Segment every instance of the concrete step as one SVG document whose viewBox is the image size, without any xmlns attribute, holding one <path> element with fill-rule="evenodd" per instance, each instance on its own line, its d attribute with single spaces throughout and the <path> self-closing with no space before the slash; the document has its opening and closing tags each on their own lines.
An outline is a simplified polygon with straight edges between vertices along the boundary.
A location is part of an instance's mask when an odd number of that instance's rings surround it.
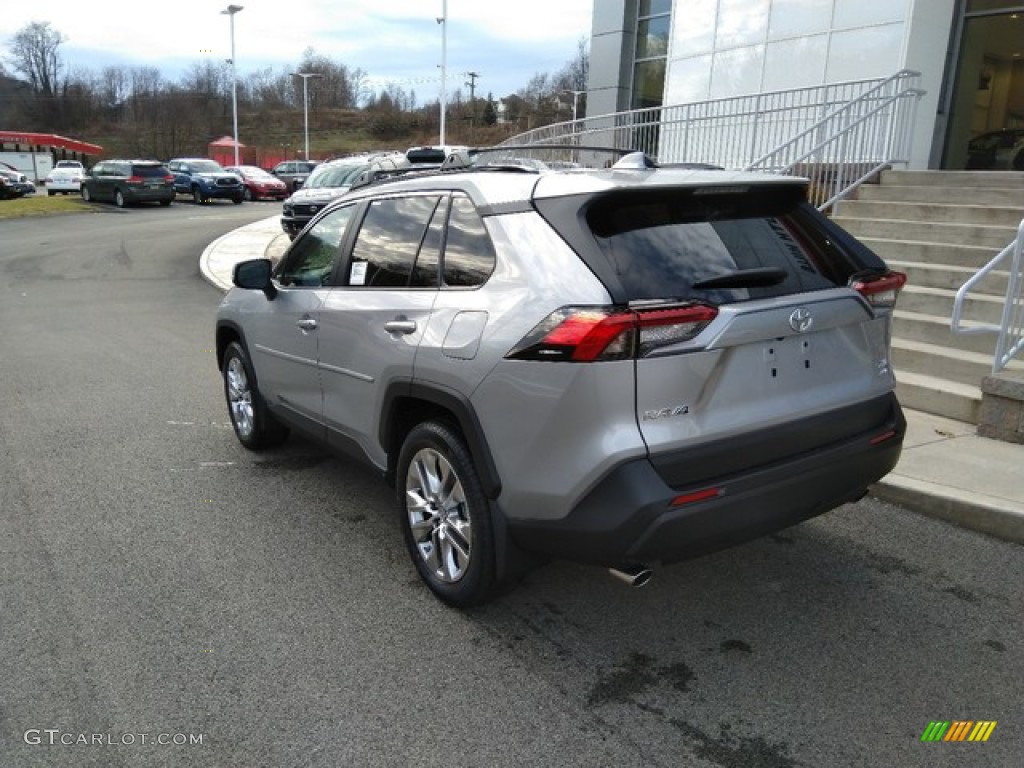
<svg viewBox="0 0 1024 768">
<path fill-rule="evenodd" d="M 1024 173 L 1008 171 L 922 171 L 890 170 L 882 173 L 881 183 L 886 186 L 945 186 L 1019 189 L 1024 187 Z"/>
<path fill-rule="evenodd" d="M 981 391 L 979 387 L 954 382 L 922 374 L 901 370 L 896 367 L 895 372 L 897 382 L 896 391 L 898 399 L 905 407 L 977 425 L 981 401 Z"/>
<path fill-rule="evenodd" d="M 891 239 L 934 242 L 955 245 L 967 245 L 987 247 L 994 249 L 993 255 L 1004 248 L 1016 238 L 1016 231 L 1014 227 L 971 224 L 957 224 L 884 219 L 866 219 L 837 216 L 833 220 L 857 238 Z"/>
<path fill-rule="evenodd" d="M 894 337 L 892 341 L 892 354 L 893 366 L 895 370 L 927 375 L 936 378 L 980 387 L 983 378 L 992 373 L 993 355 L 971 352 L 923 342 Z M 1024 370 L 1024 365 L 1013 360 L 1010 370 Z"/>
<path fill-rule="evenodd" d="M 896 260 L 887 260 L 887 264 L 893 269 L 903 272 L 907 275 L 909 284 L 922 287 L 942 288 L 956 292 L 964 283 L 975 275 L 977 270 L 972 268 L 949 265 L 936 265 Z M 1010 273 L 997 270 L 989 274 L 973 287 L 972 292 L 1005 297 Z"/>
<path fill-rule="evenodd" d="M 857 198 L 862 201 L 883 202 L 905 202 L 951 204 L 987 205 L 1016 208 L 1024 212 L 1024 186 L 1017 188 L 967 188 L 955 186 L 910 186 L 883 184 L 867 184 L 858 189 Z"/>
<path fill-rule="evenodd" d="M 901 310 L 942 317 L 951 318 L 955 293 L 949 290 L 925 287 L 907 284 L 899 294 L 898 305 Z M 974 322 L 998 324 L 1001 320 L 1005 298 L 980 294 L 971 294 L 964 303 L 963 319 Z"/>
<path fill-rule="evenodd" d="M 950 264 L 969 268 L 976 271 L 986 264 L 1003 249 L 970 245 L 952 245 L 920 241 L 859 237 L 858 239 L 886 261 L 893 260 L 933 264 Z"/>
<path fill-rule="evenodd" d="M 893 336 L 912 341 L 916 341 L 988 356 L 990 360 L 994 353 L 997 337 L 995 333 L 964 334 L 952 333 L 950 318 L 922 313 L 901 310 L 899 301 L 893 315 Z M 966 326 L 978 325 L 976 323 L 964 322 Z"/>
<path fill-rule="evenodd" d="M 966 199 L 963 203 L 951 204 L 885 201 L 845 200 L 836 205 L 836 218 L 851 218 L 979 225 L 1018 228 L 1024 218 L 1024 208 L 1004 206 L 968 204 Z M 1011 234 L 1006 242 L 1013 240 L 1016 234 Z M 965 198 L 969 198 L 969 192 L 965 191 Z"/>
</svg>

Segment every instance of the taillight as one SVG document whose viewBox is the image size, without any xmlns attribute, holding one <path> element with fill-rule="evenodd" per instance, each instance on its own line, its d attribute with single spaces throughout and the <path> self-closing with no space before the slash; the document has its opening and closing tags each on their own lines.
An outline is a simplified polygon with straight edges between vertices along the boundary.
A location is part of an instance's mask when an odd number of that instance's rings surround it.
<svg viewBox="0 0 1024 768">
<path fill-rule="evenodd" d="M 884 274 L 873 277 L 862 277 L 851 280 L 850 287 L 859 292 L 874 308 L 894 308 L 899 293 L 907 280 L 907 276 L 901 272 L 890 271 Z"/>
<path fill-rule="evenodd" d="M 127 178 L 126 181 L 127 184 L 140 184 L 144 183 L 143 177 L 133 175 Z"/>
<path fill-rule="evenodd" d="M 703 304 L 661 309 L 622 309 L 610 307 L 564 307 L 552 313 L 540 323 L 505 356 L 509 359 L 584 362 L 619 360 L 644 357 L 659 348 L 695 338 L 717 315 L 717 309 Z"/>
<path fill-rule="evenodd" d="M 163 177 L 164 181 L 169 184 L 173 184 L 175 177 L 173 174 L 168 174 Z"/>
</svg>

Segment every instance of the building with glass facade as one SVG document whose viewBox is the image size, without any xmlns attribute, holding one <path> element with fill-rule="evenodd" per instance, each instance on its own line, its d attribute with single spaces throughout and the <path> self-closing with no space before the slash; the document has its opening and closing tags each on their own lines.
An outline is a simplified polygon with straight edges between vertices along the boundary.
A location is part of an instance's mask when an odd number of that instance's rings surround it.
<svg viewBox="0 0 1024 768">
<path fill-rule="evenodd" d="M 917 111 L 911 167 L 959 169 L 978 166 L 980 154 L 968 155 L 968 142 L 989 132 L 1024 128 L 1024 0 L 594 0 L 587 113 L 594 115 L 890 76 L 905 69 L 921 72 L 921 88 L 925 90 Z M 1013 168 L 1016 148 L 1001 148 L 998 162 Z M 1014 133 L 993 134 L 993 142 L 1015 142 Z"/>
</svg>

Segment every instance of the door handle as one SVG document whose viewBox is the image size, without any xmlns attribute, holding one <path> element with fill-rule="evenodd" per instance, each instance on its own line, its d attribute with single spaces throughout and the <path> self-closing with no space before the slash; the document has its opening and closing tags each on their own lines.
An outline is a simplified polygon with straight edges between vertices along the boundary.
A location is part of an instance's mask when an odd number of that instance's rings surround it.
<svg viewBox="0 0 1024 768">
<path fill-rule="evenodd" d="M 409 334 L 414 333 L 417 329 L 417 325 L 415 321 L 403 319 L 398 319 L 384 323 L 384 328 L 388 333 L 399 334 Z"/>
<path fill-rule="evenodd" d="M 298 328 L 305 333 L 313 331 L 318 328 L 318 320 L 311 318 L 304 318 L 297 322 Z"/>
</svg>

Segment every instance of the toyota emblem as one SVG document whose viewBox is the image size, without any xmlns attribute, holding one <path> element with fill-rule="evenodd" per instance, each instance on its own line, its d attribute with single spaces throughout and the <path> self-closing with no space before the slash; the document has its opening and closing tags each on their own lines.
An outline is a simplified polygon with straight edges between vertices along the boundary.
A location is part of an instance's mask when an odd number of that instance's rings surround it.
<svg viewBox="0 0 1024 768">
<path fill-rule="evenodd" d="M 813 324 L 813 318 L 810 311 L 806 308 L 802 307 L 793 311 L 789 317 L 789 324 L 792 329 L 799 333 L 804 333 L 810 330 Z"/>
</svg>

